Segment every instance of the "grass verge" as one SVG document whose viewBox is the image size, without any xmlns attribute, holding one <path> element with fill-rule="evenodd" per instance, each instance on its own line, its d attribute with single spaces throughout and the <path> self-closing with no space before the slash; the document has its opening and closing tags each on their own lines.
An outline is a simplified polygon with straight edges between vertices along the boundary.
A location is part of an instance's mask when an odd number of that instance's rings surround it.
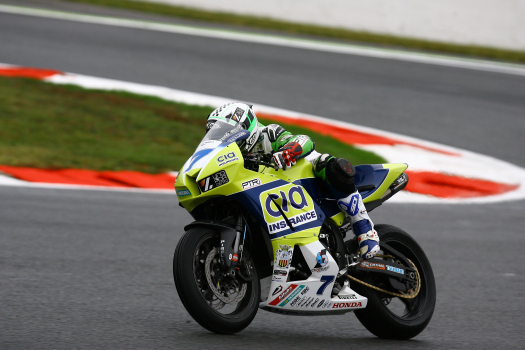
<svg viewBox="0 0 525 350">
<path fill-rule="evenodd" d="M 294 23 L 253 16 L 239 15 L 228 13 L 207 11 L 178 6 L 146 2 L 123 0 L 64 0 L 64 1 L 84 3 L 156 14 L 201 21 L 234 25 L 242 27 L 250 27 L 280 31 L 286 33 L 310 35 L 334 39 L 345 40 L 418 50 L 449 54 L 477 57 L 520 63 L 525 63 L 525 51 L 517 51 L 470 45 L 461 45 L 399 37 L 395 36 L 375 34 L 367 32 Z"/>
<path fill-rule="evenodd" d="M 56 85 L 29 79 L 0 77 L 0 164 L 44 168 L 74 168 L 98 170 L 136 170 L 151 173 L 157 173 L 179 169 L 192 154 L 204 135 L 206 118 L 213 108 L 174 103 L 157 98 L 118 92 L 87 90 L 73 86 Z M 385 162 L 380 157 L 295 126 L 285 126 L 293 133 L 306 133 L 314 139 L 320 151 L 346 157 L 356 164 Z"/>
</svg>

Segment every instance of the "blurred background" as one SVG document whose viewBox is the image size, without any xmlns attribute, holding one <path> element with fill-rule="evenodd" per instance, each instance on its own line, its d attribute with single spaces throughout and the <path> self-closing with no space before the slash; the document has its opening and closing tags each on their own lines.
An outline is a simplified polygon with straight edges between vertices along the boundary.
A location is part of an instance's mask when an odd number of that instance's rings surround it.
<svg viewBox="0 0 525 350">
<path fill-rule="evenodd" d="M 331 1 L 272 0 L 256 3 L 238 1 L 0 0 L 0 164 L 3 176 L 11 178 L 6 167 L 50 170 L 79 169 L 106 173 L 96 181 L 106 181 L 111 171 L 133 171 L 153 175 L 178 170 L 203 136 L 206 116 L 216 106 L 187 104 L 124 92 L 55 84 L 9 73 L 11 65 L 47 70 L 43 78 L 63 72 L 179 90 L 307 114 L 405 136 L 481 158 L 470 170 L 491 183 L 507 182 L 520 190 L 525 159 L 523 135 L 525 128 L 525 3 L 517 0 L 494 1 L 448 0 L 433 3 L 409 0 Z M 21 184 L 0 186 L 0 349 L 124 348 L 296 348 L 365 346 L 373 349 L 521 347 L 525 308 L 524 239 L 525 200 L 447 201 L 437 204 L 387 203 L 370 213 L 373 222 L 397 225 L 414 237 L 425 251 L 434 269 L 438 298 L 433 319 L 423 333 L 408 342 L 381 341 L 368 332 L 351 313 L 337 317 L 290 317 L 260 311 L 249 328 L 234 336 L 218 336 L 203 329 L 187 314 L 174 288 L 172 272 L 173 250 L 192 217 L 179 206 L 174 192 L 103 189 L 93 191 Z M 317 149 L 344 156 L 356 163 L 379 162 L 387 157 L 378 150 L 340 142 L 327 135 L 304 130 L 296 123 L 290 130 L 309 133 L 316 141 Z M 422 160 L 454 175 L 456 168 L 420 152 L 418 158 L 401 147 L 392 161 Z"/>
<path fill-rule="evenodd" d="M 338 0 L 327 1 L 315 0 L 304 1 L 286 0 L 272 0 L 256 3 L 237 0 L 219 1 L 193 0 L 147 0 L 151 2 L 198 8 L 205 10 L 226 12 L 230 13 L 263 17 L 298 23 L 315 25 L 403 37 L 460 44 L 486 46 L 514 50 L 525 50 L 525 25 L 522 19 L 525 14 L 525 4 L 518 0 L 499 1 L 495 0 L 448 0 L 437 2 L 425 2 L 414 0 L 354 0 L 350 1 Z"/>
</svg>

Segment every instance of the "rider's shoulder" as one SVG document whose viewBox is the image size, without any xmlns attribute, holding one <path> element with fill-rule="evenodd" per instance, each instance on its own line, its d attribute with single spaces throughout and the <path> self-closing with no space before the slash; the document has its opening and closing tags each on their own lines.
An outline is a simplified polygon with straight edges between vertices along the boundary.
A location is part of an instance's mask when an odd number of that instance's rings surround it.
<svg viewBox="0 0 525 350">
<path fill-rule="evenodd" d="M 266 134 L 267 135 L 270 142 L 276 142 L 282 134 L 286 132 L 286 130 L 281 126 L 277 124 L 269 124 L 263 128 L 262 132 Z"/>
</svg>

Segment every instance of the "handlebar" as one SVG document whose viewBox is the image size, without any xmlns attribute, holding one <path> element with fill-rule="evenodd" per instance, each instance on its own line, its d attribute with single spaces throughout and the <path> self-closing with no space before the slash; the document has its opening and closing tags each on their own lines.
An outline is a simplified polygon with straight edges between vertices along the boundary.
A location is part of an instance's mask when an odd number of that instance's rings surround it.
<svg viewBox="0 0 525 350">
<path fill-rule="evenodd" d="M 261 165 L 268 167 L 274 168 L 275 170 L 279 169 L 274 162 L 272 156 L 268 154 L 264 154 L 260 152 L 256 152 L 258 153 L 254 153 L 248 154 L 243 156 L 245 163 L 248 167 L 246 167 L 252 170 L 257 171 L 258 171 L 258 166 Z"/>
</svg>

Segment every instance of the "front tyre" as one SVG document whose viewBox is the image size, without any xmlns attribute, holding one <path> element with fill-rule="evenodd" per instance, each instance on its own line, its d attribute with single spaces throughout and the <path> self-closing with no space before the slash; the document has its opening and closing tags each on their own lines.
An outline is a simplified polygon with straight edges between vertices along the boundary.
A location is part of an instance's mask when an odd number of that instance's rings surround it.
<svg viewBox="0 0 525 350">
<path fill-rule="evenodd" d="M 397 297 L 375 290 L 356 282 L 352 282 L 352 288 L 358 293 L 368 298 L 368 306 L 364 309 L 356 310 L 355 313 L 360 322 L 372 333 L 380 338 L 395 339 L 410 339 L 423 331 L 430 321 L 434 310 L 436 299 L 436 289 L 434 277 L 430 263 L 422 249 L 414 239 L 401 229 L 388 225 L 376 225 L 375 228 L 381 240 L 402 254 L 414 263 L 420 275 L 420 290 L 415 298 L 409 299 Z M 371 275 L 365 281 L 373 285 L 386 288 L 387 284 L 383 278 Z"/>
<path fill-rule="evenodd" d="M 210 331 L 221 334 L 231 334 L 241 331 L 249 325 L 257 313 L 260 293 L 260 285 L 256 270 L 246 251 L 241 261 L 241 268 L 245 270 L 244 274 L 254 275 L 250 282 L 245 282 L 222 271 L 219 262 L 219 235 L 209 228 L 195 227 L 186 232 L 179 242 L 175 251 L 173 263 L 173 272 L 176 288 L 183 305 L 196 322 Z"/>
</svg>

